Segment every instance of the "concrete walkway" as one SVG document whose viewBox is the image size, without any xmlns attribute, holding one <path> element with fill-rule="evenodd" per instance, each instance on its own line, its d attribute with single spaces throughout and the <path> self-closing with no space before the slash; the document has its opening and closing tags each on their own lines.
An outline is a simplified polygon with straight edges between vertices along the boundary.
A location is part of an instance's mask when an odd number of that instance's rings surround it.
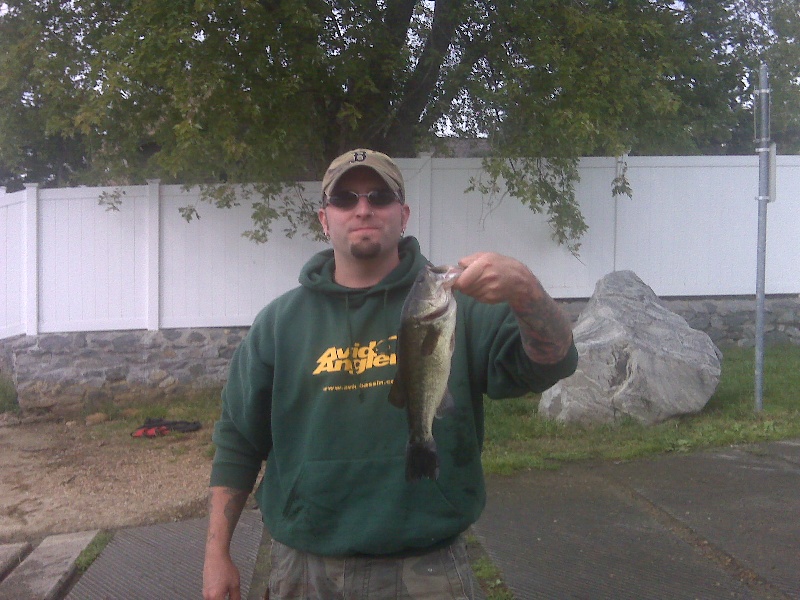
<svg viewBox="0 0 800 600">
<path fill-rule="evenodd" d="M 490 499 L 475 531 L 487 552 L 503 572 L 505 582 L 520 600 L 549 599 L 649 598 L 670 600 L 719 599 L 800 599 L 800 440 L 615 464 L 562 469 L 556 472 L 532 472 L 510 478 L 491 478 L 489 488 Z"/>
<path fill-rule="evenodd" d="M 488 479 L 489 502 L 474 532 L 517 599 L 591 600 L 624 598 L 678 600 L 713 599 L 796 600 L 800 597 L 800 439 L 615 464 L 570 466 L 554 472 L 533 471 L 511 477 L 492 477 Z M 200 598 L 202 559 L 206 519 L 121 530 L 78 582 L 39 561 L 24 571 L 31 587 L 23 589 L 19 572 L 40 549 L 22 545 L 0 545 L 0 600 L 35 600 L 152 599 L 176 600 Z M 245 511 L 234 539 L 233 552 L 242 574 L 243 598 L 260 599 L 266 586 L 268 545 L 256 511 Z M 49 580 L 59 580 L 45 594 L 44 572 L 51 572 Z M 74 547 L 60 559 L 64 566 L 75 553 Z M 20 589 L 36 590 L 34 595 L 18 595 Z"/>
</svg>

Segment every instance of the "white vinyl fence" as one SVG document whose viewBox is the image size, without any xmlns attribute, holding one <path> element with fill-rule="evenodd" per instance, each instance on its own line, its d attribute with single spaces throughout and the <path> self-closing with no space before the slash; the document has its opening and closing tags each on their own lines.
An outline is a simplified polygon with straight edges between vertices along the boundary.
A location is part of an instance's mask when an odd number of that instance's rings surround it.
<svg viewBox="0 0 800 600">
<path fill-rule="evenodd" d="M 198 192 L 152 182 L 148 185 L 117 188 L 28 189 L 8 195 L 0 190 L 0 337 L 51 332 L 231 326 L 246 326 L 266 303 L 297 284 L 298 270 L 312 253 L 326 246 L 300 237 L 285 239 L 278 224 L 269 243 L 260 246 L 240 235 L 251 226 L 249 205 L 220 210 L 198 201 Z M 464 193 L 472 177 L 481 177 L 480 160 L 424 158 L 397 160 L 404 174 L 412 218 L 406 233 L 418 237 L 424 253 L 435 263 L 451 263 L 477 250 L 491 250 L 514 256 L 527 264 L 556 298 L 586 298 L 592 294 L 596 281 L 611 271 L 631 269 L 661 297 L 751 295 L 755 292 L 757 222 L 758 160 L 755 155 L 734 157 L 629 157 L 628 174 L 634 198 L 611 196 L 611 184 L 617 170 L 614 158 L 583 159 L 576 194 L 589 227 L 577 258 L 552 241 L 546 220 L 508 196 L 482 197 L 478 192 Z M 768 205 L 766 294 L 800 294 L 800 156 L 778 156 L 776 201 Z M 102 192 L 120 192 L 120 211 L 109 211 L 97 203 Z M 178 207 L 197 203 L 202 218 L 187 224 L 179 214 Z M 308 197 L 319 197 L 320 182 L 304 184 Z"/>
</svg>

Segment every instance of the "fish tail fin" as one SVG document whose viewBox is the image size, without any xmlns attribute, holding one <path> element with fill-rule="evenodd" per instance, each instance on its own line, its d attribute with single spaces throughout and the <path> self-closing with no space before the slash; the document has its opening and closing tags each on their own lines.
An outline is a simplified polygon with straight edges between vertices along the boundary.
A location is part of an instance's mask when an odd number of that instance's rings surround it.
<svg viewBox="0 0 800 600">
<path fill-rule="evenodd" d="M 438 479 L 439 473 L 439 460 L 436 445 L 434 439 L 408 443 L 406 456 L 406 480 L 410 482 L 420 480 L 423 476 L 433 480 Z"/>
</svg>

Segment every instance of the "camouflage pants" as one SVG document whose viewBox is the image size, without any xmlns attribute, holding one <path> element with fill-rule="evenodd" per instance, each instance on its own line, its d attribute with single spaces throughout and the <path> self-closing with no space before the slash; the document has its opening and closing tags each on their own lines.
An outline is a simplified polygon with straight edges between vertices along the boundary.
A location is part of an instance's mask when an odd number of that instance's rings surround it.
<svg viewBox="0 0 800 600">
<path fill-rule="evenodd" d="M 323 557 L 297 551 L 274 540 L 272 546 L 269 588 L 264 600 L 474 600 L 477 587 L 472 572 L 463 538 L 459 537 L 452 545 L 434 551 L 403 557 Z"/>
</svg>

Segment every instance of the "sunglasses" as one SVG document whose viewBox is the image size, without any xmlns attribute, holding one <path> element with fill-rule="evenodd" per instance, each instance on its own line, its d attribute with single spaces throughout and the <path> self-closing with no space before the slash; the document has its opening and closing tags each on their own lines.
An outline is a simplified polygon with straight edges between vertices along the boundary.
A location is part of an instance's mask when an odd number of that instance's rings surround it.
<svg viewBox="0 0 800 600">
<path fill-rule="evenodd" d="M 397 201 L 400 201 L 396 194 L 390 190 L 386 189 L 382 190 L 374 190 L 367 193 L 358 193 L 354 191 L 343 191 L 337 192 L 327 197 L 326 205 L 331 205 L 337 208 L 344 209 L 352 209 L 357 205 L 361 197 L 365 197 L 368 201 L 369 205 L 373 207 L 385 207 Z"/>
</svg>

